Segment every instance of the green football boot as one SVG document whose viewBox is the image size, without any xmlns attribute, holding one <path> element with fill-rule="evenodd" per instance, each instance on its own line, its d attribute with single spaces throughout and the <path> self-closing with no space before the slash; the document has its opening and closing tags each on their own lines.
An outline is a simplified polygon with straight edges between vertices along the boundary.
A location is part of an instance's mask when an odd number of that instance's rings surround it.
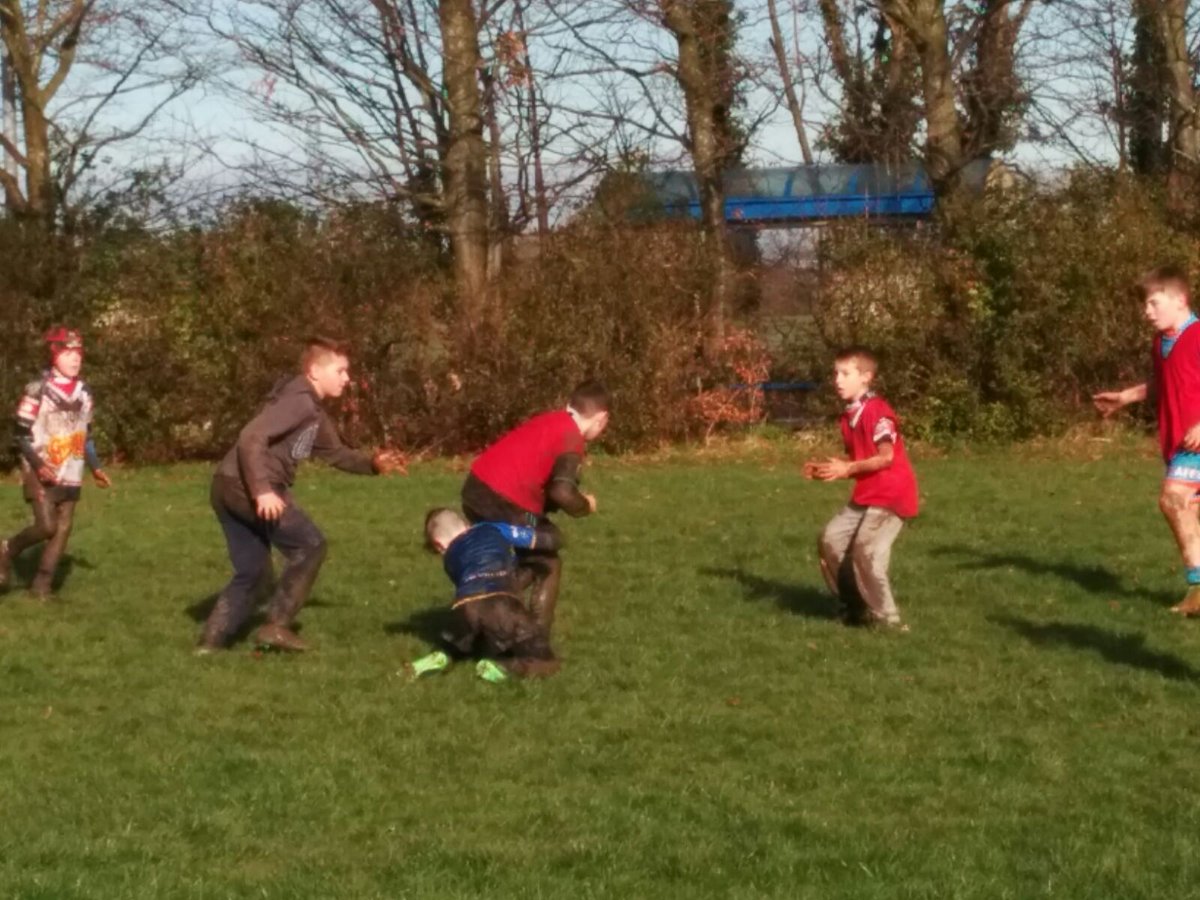
<svg viewBox="0 0 1200 900">
<path fill-rule="evenodd" d="M 495 684 L 502 683 L 509 680 L 509 675 L 503 668 L 493 661 L 489 659 L 480 659 L 476 665 L 475 670 L 477 676 L 483 680 Z"/>
</svg>

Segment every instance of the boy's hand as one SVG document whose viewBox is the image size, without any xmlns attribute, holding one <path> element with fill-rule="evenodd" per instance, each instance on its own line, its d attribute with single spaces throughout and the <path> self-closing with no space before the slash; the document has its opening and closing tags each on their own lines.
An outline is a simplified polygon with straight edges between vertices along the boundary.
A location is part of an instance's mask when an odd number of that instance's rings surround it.
<svg viewBox="0 0 1200 900">
<path fill-rule="evenodd" d="M 109 488 L 112 483 L 111 478 L 107 475 L 105 471 L 101 469 L 93 470 L 93 478 L 98 487 L 105 489 Z"/>
<path fill-rule="evenodd" d="M 1200 450 L 1200 423 L 1198 423 L 1187 430 L 1182 440 L 1183 447 L 1188 450 L 1193 451 Z"/>
<path fill-rule="evenodd" d="M 822 462 L 813 463 L 813 477 L 819 480 L 826 481 L 836 480 L 849 477 L 851 470 L 851 463 L 845 459 L 830 458 Z"/>
<path fill-rule="evenodd" d="M 597 502 L 594 495 L 587 493 L 583 493 L 583 496 L 587 503 L 589 510 L 589 514 L 594 514 L 597 509 Z"/>
<path fill-rule="evenodd" d="M 1123 391 L 1107 391 L 1097 393 L 1092 396 L 1093 403 L 1103 418 L 1107 418 L 1128 404 Z"/>
<path fill-rule="evenodd" d="M 286 502 L 273 490 L 259 495 L 255 498 L 257 515 L 268 521 L 277 521 L 286 507 Z"/>
<path fill-rule="evenodd" d="M 372 458 L 372 466 L 378 474 L 385 475 L 394 473 L 407 474 L 407 458 L 400 450 L 381 449 L 376 451 Z"/>
<path fill-rule="evenodd" d="M 819 464 L 817 460 L 808 460 L 803 465 L 802 470 L 802 474 L 805 479 L 811 480 L 817 478 L 817 468 Z"/>
<path fill-rule="evenodd" d="M 55 470 L 49 466 L 43 465 L 37 469 L 36 475 L 40 483 L 51 487 L 57 483 L 57 478 Z"/>
</svg>

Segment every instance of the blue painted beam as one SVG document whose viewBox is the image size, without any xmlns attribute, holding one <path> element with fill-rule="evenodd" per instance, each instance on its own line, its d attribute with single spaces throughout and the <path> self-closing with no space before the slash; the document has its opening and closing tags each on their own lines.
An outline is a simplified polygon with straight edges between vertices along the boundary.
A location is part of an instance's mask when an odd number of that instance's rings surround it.
<svg viewBox="0 0 1200 900">
<path fill-rule="evenodd" d="M 771 221 L 799 221 L 849 217 L 866 217 L 925 216 L 932 212 L 935 200 L 932 190 L 878 195 L 836 195 L 793 197 L 727 197 L 725 203 L 725 219 L 731 223 Z M 695 202 L 668 204 L 668 212 L 697 219 L 701 218 L 700 202 Z"/>
</svg>

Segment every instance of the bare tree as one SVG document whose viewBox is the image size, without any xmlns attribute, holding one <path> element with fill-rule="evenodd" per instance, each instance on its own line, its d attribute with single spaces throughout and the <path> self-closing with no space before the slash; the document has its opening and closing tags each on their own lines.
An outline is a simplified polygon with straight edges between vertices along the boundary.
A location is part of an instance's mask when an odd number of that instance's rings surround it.
<svg viewBox="0 0 1200 900">
<path fill-rule="evenodd" d="M 471 326 L 480 320 L 483 302 L 487 292 L 487 273 L 489 253 L 487 170 L 487 157 L 483 137 L 483 113 L 478 74 L 480 58 L 477 21 L 471 0 L 439 0 L 443 58 L 443 82 L 445 87 L 447 123 L 442 172 L 444 203 L 464 324 Z"/>
<path fill-rule="evenodd" d="M 17 170 L 0 171 L 0 182 L 8 208 L 16 215 L 48 225 L 71 223 L 75 208 L 93 199 L 89 189 L 116 190 L 118 181 L 99 175 L 110 153 L 132 141 L 150 139 L 149 130 L 173 102 L 196 86 L 205 73 L 201 57 L 189 50 L 180 23 L 180 10 L 167 0 L 68 0 L 31 2 L 0 0 L 0 32 L 12 74 L 4 93 L 16 115 L 7 115 L 0 145 Z"/>
<path fill-rule="evenodd" d="M 68 0 L 52 9 L 43 3 L 30 19 L 23 4 L 17 0 L 0 0 L 0 29 L 16 85 L 20 119 L 23 129 L 20 144 L 13 135 L 0 135 L 0 143 L 23 172 L 25 184 L 8 172 L 0 172 L 0 184 L 4 188 L 8 208 L 22 217 L 50 222 L 55 214 L 56 200 L 51 170 L 50 123 L 48 106 L 62 86 L 74 63 L 83 25 L 92 5 L 90 0 Z"/>
<path fill-rule="evenodd" d="M 803 161 L 807 165 L 813 165 L 814 159 L 803 117 L 804 108 L 803 93 L 797 91 L 796 82 L 785 46 L 776 0 L 768 0 L 767 12 L 771 30 L 770 45 L 775 61 L 786 103 L 797 138 Z"/>
<path fill-rule="evenodd" d="M 824 89 L 836 105 L 837 113 L 826 126 L 823 141 L 839 161 L 899 163 L 913 158 L 917 133 L 921 121 L 919 60 L 912 38 L 883 8 L 875 5 L 819 0 L 818 7 L 824 32 L 830 72 L 836 85 L 835 90 Z"/>
</svg>

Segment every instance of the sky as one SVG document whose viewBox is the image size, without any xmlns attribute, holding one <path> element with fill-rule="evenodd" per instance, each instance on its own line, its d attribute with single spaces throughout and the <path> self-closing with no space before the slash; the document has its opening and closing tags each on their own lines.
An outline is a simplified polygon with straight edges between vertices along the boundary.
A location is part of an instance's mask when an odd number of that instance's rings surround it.
<svg viewBox="0 0 1200 900">
<path fill-rule="evenodd" d="M 196 195 L 253 185 L 238 165 L 247 159 L 249 145 L 259 145 L 289 161 L 301 158 L 305 150 L 292 136 L 271 125 L 258 104 L 269 94 L 273 101 L 304 111 L 307 100 L 248 66 L 195 20 L 183 25 L 183 47 L 194 56 L 221 60 L 221 78 L 201 84 L 165 105 L 139 139 L 115 144 L 102 155 L 99 169 L 107 179 L 161 161 L 180 167 Z M 1082 29 L 1072 28 L 1052 8 L 1038 8 L 1026 33 L 1036 31 L 1037 40 L 1027 40 L 1026 58 L 1043 60 L 1023 73 L 1040 98 L 1031 117 L 1047 131 L 1046 121 L 1066 118 L 1064 99 L 1083 97 L 1092 87 L 1095 53 Z M 1070 141 L 1023 141 L 1008 156 L 1008 161 L 1033 172 L 1071 165 L 1083 155 L 1101 163 L 1113 161 L 1113 147 L 1094 117 L 1074 120 L 1063 132 Z M 746 93 L 746 116 L 764 117 L 745 158 L 751 166 L 787 166 L 800 164 L 801 155 L 790 116 L 771 90 L 757 85 Z M 55 104 L 58 110 L 80 116 L 112 80 L 112 59 L 82 58 Z M 645 27 L 619 32 L 603 27 L 593 35 L 610 43 L 604 50 L 641 69 L 653 65 L 655 54 L 671 51 L 670 38 Z M 99 121 L 111 132 L 137 123 L 166 98 L 165 89 L 148 78 L 143 89 L 116 98 Z M 544 83 L 544 90 L 565 106 L 585 106 L 595 97 L 601 80 L 593 75 L 581 49 L 578 60 L 568 61 L 580 71 L 579 77 Z M 770 59 L 767 23 L 756 0 L 741 5 L 746 15 L 739 38 L 740 53 L 760 66 Z M 811 62 L 822 55 L 822 34 L 811 16 L 789 15 L 786 1 L 783 26 L 791 53 Z M 832 104 L 809 86 L 805 110 L 813 142 L 820 122 L 830 117 Z M 687 165 L 678 143 L 660 139 L 651 142 L 653 157 L 660 166 Z M 546 48 L 531 39 L 535 68 L 549 66 L 554 57 L 548 47 L 565 39 L 548 27 Z M 637 91 L 624 87 L 632 116 L 645 114 L 645 105 Z M 566 172 L 575 163 L 551 156 L 547 161 L 551 179 Z M 670 76 L 657 76 L 663 91 L 671 91 Z M 1053 65 L 1044 62 L 1052 54 L 1066 60 Z"/>
</svg>

